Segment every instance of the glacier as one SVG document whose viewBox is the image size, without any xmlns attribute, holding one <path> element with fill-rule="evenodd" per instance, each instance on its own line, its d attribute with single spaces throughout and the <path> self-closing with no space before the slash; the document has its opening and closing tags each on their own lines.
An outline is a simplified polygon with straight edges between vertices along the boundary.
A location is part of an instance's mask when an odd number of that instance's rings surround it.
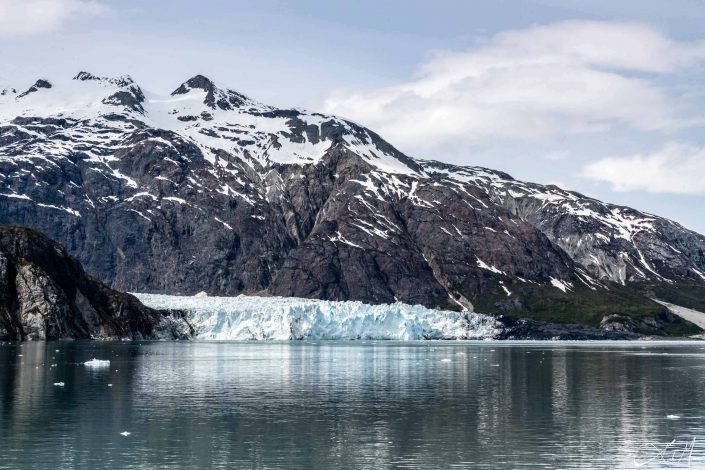
<svg viewBox="0 0 705 470">
<path fill-rule="evenodd" d="M 185 312 L 187 321 L 195 328 L 195 339 L 202 340 L 473 340 L 490 339 L 500 332 L 500 327 L 494 317 L 480 313 L 434 310 L 418 305 L 410 305 L 399 302 L 383 305 L 371 305 L 356 301 L 328 301 L 297 298 L 244 296 L 228 297 L 181 296 L 157 294 L 133 293 L 143 304 L 154 309 Z"/>
</svg>

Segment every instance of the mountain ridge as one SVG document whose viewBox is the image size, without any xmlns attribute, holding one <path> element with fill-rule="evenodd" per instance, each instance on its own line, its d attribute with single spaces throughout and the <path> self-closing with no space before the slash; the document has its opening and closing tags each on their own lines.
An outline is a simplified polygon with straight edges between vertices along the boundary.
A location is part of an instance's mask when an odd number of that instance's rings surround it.
<svg viewBox="0 0 705 470">
<path fill-rule="evenodd" d="M 654 315 L 663 308 L 647 297 L 655 289 L 669 301 L 686 299 L 692 308 L 705 291 L 705 237 L 664 218 L 590 198 L 561 188 L 519 181 L 500 171 L 407 157 L 372 131 L 345 119 L 299 110 L 268 107 L 199 75 L 186 81 L 167 97 L 146 93 L 130 77 L 102 78 L 81 71 L 71 83 L 40 87 L 28 95 L 0 94 L 0 223 L 20 223 L 40 229 L 61 242 L 93 273 L 119 289 L 189 294 L 205 290 L 212 294 L 231 295 L 249 293 L 385 303 L 397 300 L 426 306 L 534 316 L 551 321 L 577 319 L 596 325 L 611 314 Z M 597 298 L 604 295 L 620 307 L 611 308 Z"/>
</svg>

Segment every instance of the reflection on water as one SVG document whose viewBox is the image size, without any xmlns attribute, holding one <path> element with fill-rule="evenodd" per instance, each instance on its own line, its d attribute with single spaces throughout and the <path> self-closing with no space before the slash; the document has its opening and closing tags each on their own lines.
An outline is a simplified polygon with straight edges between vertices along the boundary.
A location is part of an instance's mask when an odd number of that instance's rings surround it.
<svg viewBox="0 0 705 470">
<path fill-rule="evenodd" d="M 622 468 L 705 467 L 705 351 L 698 343 L 676 344 L 608 343 L 580 345 L 573 343 L 403 343 L 381 342 L 257 343 L 115 343 L 73 342 L 0 344 L 0 468 L 451 468 L 534 467 L 557 468 Z M 94 357 L 112 361 L 108 369 L 90 369 L 81 364 Z"/>
</svg>

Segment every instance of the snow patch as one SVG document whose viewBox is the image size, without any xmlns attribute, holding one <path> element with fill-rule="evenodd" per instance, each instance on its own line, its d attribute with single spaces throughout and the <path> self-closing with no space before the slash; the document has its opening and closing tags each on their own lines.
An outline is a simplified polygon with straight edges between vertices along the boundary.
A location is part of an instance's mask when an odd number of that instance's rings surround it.
<svg viewBox="0 0 705 470">
<path fill-rule="evenodd" d="M 232 226 L 231 226 L 227 223 L 218 218 L 219 217 L 214 217 L 214 221 L 215 220 L 220 223 L 228 229 L 232 231 L 233 230 Z"/>
<path fill-rule="evenodd" d="M 506 275 L 505 272 L 504 272 L 493 266 L 489 265 L 483 261 L 478 257 L 476 257 L 477 262 L 477 266 L 483 269 L 490 271 L 496 274 Z"/>
<path fill-rule="evenodd" d="M 697 269 L 693 268 L 690 269 L 705 281 L 705 273 Z"/>
<path fill-rule="evenodd" d="M 77 217 L 81 217 L 81 214 L 77 211 L 73 209 L 66 207 L 47 204 L 41 203 L 37 203 L 37 206 L 58 210 L 64 211 L 72 215 Z"/>
<path fill-rule="evenodd" d="M 552 277 L 551 280 L 551 285 L 556 288 L 564 292 L 564 293 L 570 290 L 572 290 L 572 286 L 571 284 Z"/>
<path fill-rule="evenodd" d="M 26 195 L 22 194 L 8 193 L 0 193 L 0 196 L 17 199 L 29 200 L 31 201 L 32 199 Z"/>
</svg>

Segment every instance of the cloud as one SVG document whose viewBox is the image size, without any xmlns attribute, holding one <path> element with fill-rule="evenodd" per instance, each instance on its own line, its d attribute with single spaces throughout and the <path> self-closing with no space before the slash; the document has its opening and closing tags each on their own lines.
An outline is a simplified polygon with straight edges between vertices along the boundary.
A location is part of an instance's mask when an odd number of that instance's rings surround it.
<svg viewBox="0 0 705 470">
<path fill-rule="evenodd" d="M 110 11 L 108 7 L 100 2 L 89 0 L 0 0 L 0 35 L 9 36 L 35 35 L 54 31 L 59 29 L 68 21 L 74 20 L 80 17 L 100 15 Z"/>
<path fill-rule="evenodd" d="M 392 142 L 417 153 L 447 145 L 462 145 L 506 139 L 543 142 L 565 135 L 604 132 L 620 127 L 645 131 L 671 131 L 701 123 L 700 119 L 690 117 L 685 99 L 672 96 L 660 85 L 658 78 L 683 71 L 705 61 L 705 41 L 681 42 L 672 40 L 656 29 L 642 24 L 588 21 L 571 21 L 500 33 L 467 52 L 438 52 L 419 68 L 417 75 L 407 82 L 381 89 L 360 91 L 342 90 L 331 94 L 322 105 L 326 111 L 344 116 L 374 128 Z"/>
<path fill-rule="evenodd" d="M 589 164 L 583 169 L 582 176 L 586 178 L 609 183 L 614 191 L 646 191 L 652 193 L 666 193 L 700 195 L 705 195 L 705 148 L 681 142 L 670 142 L 656 152 L 623 157 L 608 157 Z"/>
</svg>

